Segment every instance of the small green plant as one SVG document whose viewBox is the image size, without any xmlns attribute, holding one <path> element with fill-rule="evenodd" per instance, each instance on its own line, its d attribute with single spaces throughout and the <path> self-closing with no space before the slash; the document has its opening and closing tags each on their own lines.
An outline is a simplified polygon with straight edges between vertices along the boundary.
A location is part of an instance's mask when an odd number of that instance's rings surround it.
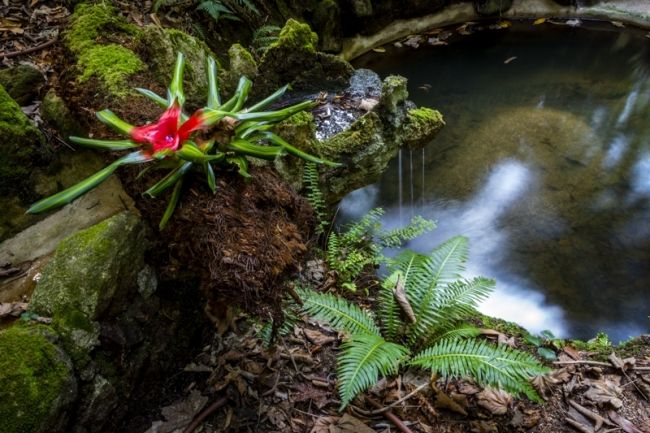
<svg viewBox="0 0 650 433">
<path fill-rule="evenodd" d="M 544 330 L 537 336 L 529 334 L 524 337 L 524 340 L 537 348 L 537 353 L 540 357 L 549 361 L 554 361 L 557 359 L 556 350 L 561 350 L 565 345 L 565 341 L 562 339 L 556 338 L 550 330 Z"/>
<path fill-rule="evenodd" d="M 609 351 L 612 347 L 612 343 L 608 336 L 605 332 L 598 332 L 595 337 L 585 342 L 578 340 L 571 340 L 572 345 L 581 350 L 596 352 L 604 352 Z"/>
<path fill-rule="evenodd" d="M 315 232 L 318 235 L 323 234 L 328 224 L 328 215 L 323 193 L 319 185 L 319 179 L 318 166 L 311 162 L 307 162 L 304 167 L 303 180 L 307 194 L 306 197 L 308 201 L 314 210 L 317 221 Z"/>
<path fill-rule="evenodd" d="M 260 55 L 264 53 L 269 47 L 272 44 L 278 40 L 281 29 L 280 27 L 273 25 L 264 25 L 255 30 L 252 40 L 251 44 L 254 52 Z"/>
<path fill-rule="evenodd" d="M 356 291 L 355 281 L 365 267 L 376 267 L 385 260 L 382 250 L 388 247 L 393 248 L 401 246 L 404 242 L 411 240 L 425 232 L 432 230 L 435 226 L 435 222 L 425 219 L 420 216 L 413 217 L 409 224 L 404 227 L 387 231 L 383 229 L 380 220 L 384 212 L 382 208 L 375 208 L 370 211 L 358 221 L 348 226 L 345 231 L 340 233 L 332 232 L 327 240 L 326 261 L 330 269 L 336 272 L 339 284 L 348 290 Z"/>
<path fill-rule="evenodd" d="M 521 393 L 538 402 L 540 398 L 528 381 L 531 376 L 542 374 L 549 371 L 530 355 L 502 345 L 497 346 L 476 338 L 479 331 L 463 322 L 472 314 L 477 304 L 486 297 L 494 287 L 495 281 L 480 277 L 469 280 L 459 280 L 467 254 L 467 238 L 455 237 L 444 243 L 427 255 L 420 254 L 407 250 L 391 261 L 391 274 L 382 283 L 376 308 L 377 317 L 344 299 L 330 294 L 303 289 L 299 290 L 305 313 L 327 323 L 346 334 L 338 359 L 338 386 L 341 399 L 341 410 L 347 406 L 354 397 L 376 383 L 380 377 L 396 374 L 402 366 L 420 367 L 445 377 L 472 377 L 482 384 L 495 386 L 514 393 Z"/>
<path fill-rule="evenodd" d="M 305 101 L 277 111 L 263 111 L 281 97 L 289 86 L 283 87 L 271 95 L 250 107 L 244 108 L 252 83 L 247 77 L 241 77 L 234 95 L 225 102 L 221 101 L 217 80 L 217 62 L 210 57 L 206 66 L 208 82 L 207 105 L 190 116 L 182 112 L 185 99 L 183 88 L 184 55 L 179 53 L 166 99 L 149 90 L 140 88 L 136 90 L 166 109 L 157 122 L 143 126 L 132 126 L 107 109 L 97 113 L 98 119 L 130 138 L 123 140 L 104 140 L 76 137 L 69 137 L 72 142 L 85 146 L 114 151 L 136 149 L 79 183 L 67 189 L 34 204 L 28 209 L 28 213 L 40 213 L 66 204 L 98 185 L 114 173 L 120 166 L 130 164 L 154 164 L 161 168 L 171 168 L 168 174 L 143 193 L 154 199 L 173 186 L 169 203 L 160 223 L 161 230 L 166 225 L 175 209 L 180 197 L 184 176 L 194 170 L 203 171 L 208 186 L 212 192 L 216 192 L 216 182 L 213 164 L 217 163 L 235 166 L 243 177 L 248 177 L 248 157 L 272 160 L 289 153 L 311 162 L 335 166 L 339 165 L 308 154 L 291 145 L 270 130 L 275 124 L 313 105 L 312 101 Z"/>
<path fill-rule="evenodd" d="M 235 21 L 241 21 L 239 14 L 249 13 L 255 15 L 261 15 L 254 1 L 248 0 L 155 0 L 153 4 L 152 11 L 157 12 L 161 9 L 175 9 L 179 11 L 184 11 L 192 7 L 198 12 L 207 14 L 216 23 L 221 19 L 225 19 Z"/>
</svg>

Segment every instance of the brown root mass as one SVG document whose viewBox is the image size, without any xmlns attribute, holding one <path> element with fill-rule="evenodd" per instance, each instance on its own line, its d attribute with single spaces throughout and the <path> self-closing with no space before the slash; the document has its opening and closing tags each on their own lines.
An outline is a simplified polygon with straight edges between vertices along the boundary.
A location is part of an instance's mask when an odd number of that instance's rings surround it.
<svg viewBox="0 0 650 433">
<path fill-rule="evenodd" d="M 296 193 L 270 168 L 251 167 L 252 179 L 248 181 L 235 172 L 226 170 L 217 171 L 217 189 L 215 195 L 201 182 L 199 173 L 193 173 L 189 176 L 177 209 L 165 229 L 158 234 L 162 247 L 167 249 L 169 266 L 178 272 L 188 271 L 200 278 L 202 288 L 213 305 L 239 305 L 249 311 L 259 313 L 272 311 L 276 316 L 283 295 L 282 281 L 296 271 L 302 255 L 308 250 L 305 244 L 309 238 L 313 221 L 313 212 L 307 201 Z M 142 199 L 137 202 L 143 215 L 155 228 L 158 224 L 167 204 L 166 196 L 158 199 Z M 128 188 L 134 195 L 147 189 L 139 180 L 126 181 Z"/>
</svg>

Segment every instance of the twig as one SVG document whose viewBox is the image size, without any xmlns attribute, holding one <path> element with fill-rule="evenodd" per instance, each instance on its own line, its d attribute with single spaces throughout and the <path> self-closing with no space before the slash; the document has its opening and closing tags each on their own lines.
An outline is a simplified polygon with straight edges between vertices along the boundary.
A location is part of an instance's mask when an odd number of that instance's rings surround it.
<svg viewBox="0 0 650 433">
<path fill-rule="evenodd" d="M 10 58 L 28 54 L 35 52 L 48 47 L 56 43 L 57 39 L 55 38 L 44 43 L 23 50 L 5 53 L 5 52 L 0 53 L 0 58 Z"/>
<path fill-rule="evenodd" d="M 216 401 L 211 405 L 198 414 L 193 420 L 183 431 L 183 433 L 193 433 L 205 420 L 208 417 L 216 411 L 227 403 L 228 399 L 227 397 L 223 397 Z"/>
<path fill-rule="evenodd" d="M 565 421 L 576 429 L 582 433 L 593 433 L 593 430 L 578 422 L 570 418 L 566 417 L 565 416 Z"/>
<path fill-rule="evenodd" d="M 602 362 L 596 361 L 583 360 L 580 360 L 576 361 L 557 361 L 553 362 L 553 364 L 558 365 L 574 365 L 581 364 L 592 365 L 608 367 L 613 367 L 611 363 Z"/>
<path fill-rule="evenodd" d="M 371 411 L 366 411 L 359 408 L 354 408 L 362 414 L 366 416 L 372 416 L 382 414 L 388 411 L 394 407 L 409 399 L 424 389 L 430 386 L 428 382 L 419 386 L 414 390 L 408 394 L 396 401 L 384 407 L 381 407 L 375 410 Z"/>
<path fill-rule="evenodd" d="M 569 404 L 574 408 L 580 413 L 595 422 L 594 430 L 600 430 L 603 424 L 610 426 L 610 427 L 615 425 L 609 421 L 598 414 L 589 410 L 583 406 L 572 400 L 569 400 Z"/>
<path fill-rule="evenodd" d="M 383 413 L 384 417 L 385 417 L 390 421 L 403 433 L 414 433 L 409 427 L 405 425 L 403 421 L 396 416 L 395 414 L 389 411 Z M 372 405 L 378 409 L 382 409 L 382 407 L 379 403 L 368 397 L 365 399 Z"/>
</svg>

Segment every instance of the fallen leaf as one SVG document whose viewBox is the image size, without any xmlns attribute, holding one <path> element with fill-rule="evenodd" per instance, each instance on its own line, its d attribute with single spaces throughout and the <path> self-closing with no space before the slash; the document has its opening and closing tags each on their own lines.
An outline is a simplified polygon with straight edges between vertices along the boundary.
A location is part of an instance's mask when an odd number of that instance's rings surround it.
<svg viewBox="0 0 650 433">
<path fill-rule="evenodd" d="M 533 25 L 538 25 L 542 24 L 546 22 L 546 18 L 540 18 L 536 19 L 533 23 Z"/>
<path fill-rule="evenodd" d="M 513 400 L 511 395 L 504 391 L 488 387 L 477 395 L 478 401 L 478 405 L 486 409 L 495 415 L 503 415 L 507 413 L 509 405 L 511 404 Z"/>
<path fill-rule="evenodd" d="M 582 395 L 586 398 L 597 404 L 604 405 L 610 405 L 616 409 L 620 409 L 623 405 L 622 400 L 618 397 L 621 393 L 621 390 L 619 386 L 611 380 L 606 379 L 602 380 L 589 380 L 585 382 L 591 387 Z"/>
<path fill-rule="evenodd" d="M 330 416 L 318 418 L 315 422 L 310 433 L 375 433 L 375 431 L 358 419 L 348 414 L 345 414 L 341 417 Z"/>
<path fill-rule="evenodd" d="M 581 20 L 577 19 L 570 19 L 565 22 L 565 24 L 572 27 L 576 27 L 581 26 L 582 22 Z"/>
<path fill-rule="evenodd" d="M 435 389 L 435 398 L 434 407 L 441 409 L 447 409 L 460 414 L 467 416 L 467 412 L 461 405 L 439 389 Z"/>
<path fill-rule="evenodd" d="M 411 323 L 416 323 L 417 319 L 408 299 L 405 292 L 405 282 L 401 275 L 398 275 L 395 287 L 393 291 L 394 296 L 396 300 L 404 312 Z"/>
<path fill-rule="evenodd" d="M 422 41 L 422 37 L 420 36 L 412 36 L 410 37 L 404 41 L 404 45 L 406 45 L 413 48 L 418 48 L 420 44 Z"/>
<path fill-rule="evenodd" d="M 429 38 L 427 41 L 428 44 L 434 46 L 443 46 L 448 45 L 448 42 L 445 41 L 440 39 L 439 37 L 431 37 L 433 38 Z"/>
<path fill-rule="evenodd" d="M 645 433 L 637 427 L 631 422 L 627 419 L 611 409 L 608 413 L 609 418 L 620 427 L 627 433 Z"/>
<path fill-rule="evenodd" d="M 458 389 L 459 392 L 468 395 L 472 395 L 476 394 L 480 392 L 480 388 L 473 384 L 465 381 L 464 381 L 459 384 Z"/>
<path fill-rule="evenodd" d="M 208 403 L 208 397 L 203 395 L 197 390 L 192 390 L 189 396 L 170 405 L 162 408 L 161 411 L 164 421 L 159 420 L 153 423 L 150 429 L 145 433 L 170 433 L 179 430 L 191 422 L 195 415 Z"/>
<path fill-rule="evenodd" d="M 317 330 L 311 330 L 304 328 L 303 331 L 308 340 L 314 344 L 320 346 L 331 343 L 336 341 L 336 337 L 327 335 Z"/>
<path fill-rule="evenodd" d="M 499 431 L 496 422 L 482 421 L 471 421 L 470 423 L 471 433 L 498 433 Z"/>
<path fill-rule="evenodd" d="M 379 53 L 385 53 L 386 51 L 387 50 L 383 47 L 375 47 L 377 48 L 373 48 L 372 51 Z"/>
<path fill-rule="evenodd" d="M 622 372 L 625 373 L 628 369 L 633 368 L 636 362 L 635 358 L 630 358 L 622 359 L 616 356 L 615 353 L 611 353 L 608 358 L 608 360 L 614 367 L 618 369 Z"/>
<path fill-rule="evenodd" d="M 508 64 L 517 59 L 517 57 L 515 56 L 513 56 L 509 58 L 504 61 L 504 64 Z"/>
<path fill-rule="evenodd" d="M 563 349 L 563 352 L 568 355 L 568 356 L 574 360 L 579 360 L 581 359 L 580 354 L 576 349 L 571 346 L 566 345 Z"/>
<path fill-rule="evenodd" d="M 503 29 L 508 28 L 512 26 L 512 22 L 511 22 L 507 20 L 502 20 L 497 23 L 497 24 L 499 27 Z"/>
<path fill-rule="evenodd" d="M 554 370 L 549 373 L 545 375 L 539 375 L 533 378 L 531 382 L 532 384 L 540 394 L 545 399 L 551 396 L 553 387 L 566 382 L 570 379 L 570 373 L 564 368 L 559 370 Z"/>
<path fill-rule="evenodd" d="M 611 24 L 616 27 L 623 28 L 625 27 L 624 23 L 623 23 L 620 21 L 611 21 Z"/>
</svg>

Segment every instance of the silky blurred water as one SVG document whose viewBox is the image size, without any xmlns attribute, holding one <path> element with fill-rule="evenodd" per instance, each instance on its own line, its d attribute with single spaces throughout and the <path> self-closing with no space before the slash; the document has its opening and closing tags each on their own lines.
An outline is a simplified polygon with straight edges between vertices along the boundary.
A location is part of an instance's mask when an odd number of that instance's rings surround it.
<svg viewBox="0 0 650 433">
<path fill-rule="evenodd" d="M 470 238 L 470 257 L 466 276 L 481 275 L 497 279 L 497 291 L 481 308 L 485 313 L 517 322 L 535 333 L 548 328 L 559 337 L 591 338 L 599 331 L 606 331 L 615 342 L 649 331 L 650 297 L 650 41 L 643 32 L 602 26 L 591 29 L 521 23 L 507 30 L 488 30 L 454 38 L 448 46 L 422 46 L 418 49 L 388 47 L 387 53 L 372 53 L 358 60 L 355 66 L 372 68 L 383 76 L 397 73 L 408 78 L 410 98 L 419 105 L 435 107 L 443 113 L 448 126 L 424 150 L 403 150 L 377 184 L 354 192 L 341 202 L 340 221 L 353 220 L 377 205 L 386 209 L 384 224 L 391 227 L 406 223 L 416 213 L 439 221 L 437 230 L 408 244 L 413 249 L 425 252 L 449 237 L 462 233 Z"/>
</svg>

